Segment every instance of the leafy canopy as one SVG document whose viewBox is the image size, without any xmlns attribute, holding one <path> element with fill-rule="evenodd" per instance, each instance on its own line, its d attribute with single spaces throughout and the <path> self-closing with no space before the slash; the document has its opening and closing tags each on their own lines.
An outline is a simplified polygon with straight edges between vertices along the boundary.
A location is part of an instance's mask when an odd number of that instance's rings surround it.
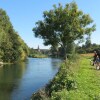
<svg viewBox="0 0 100 100">
<path fill-rule="evenodd" d="M 28 53 L 28 47 L 20 37 L 17 32 L 14 31 L 16 30 L 14 30 L 9 18 L 5 11 L 2 9 L 0 9 L 0 60 L 4 61 L 5 62 L 15 62 L 21 60 L 23 60 L 27 57 Z"/>
<path fill-rule="evenodd" d="M 65 46 L 63 47 L 68 46 L 66 45 L 75 41 L 75 40 L 79 40 L 84 38 L 84 35 L 91 35 L 92 32 L 95 31 L 95 24 L 92 24 L 93 22 L 92 18 L 88 15 L 90 14 L 85 14 L 80 10 L 78 10 L 78 7 L 76 3 L 75 2 L 71 2 L 71 3 L 65 5 L 65 7 L 63 7 L 60 3 L 58 7 L 55 5 L 52 7 L 54 8 L 49 11 L 44 11 L 43 14 L 44 20 L 39 20 L 41 21 L 36 22 L 36 27 L 33 28 L 33 32 L 34 32 L 36 37 L 42 38 L 44 40 L 44 44 L 47 45 L 52 45 L 53 47 L 57 46 L 61 45 L 59 46 Z"/>
</svg>

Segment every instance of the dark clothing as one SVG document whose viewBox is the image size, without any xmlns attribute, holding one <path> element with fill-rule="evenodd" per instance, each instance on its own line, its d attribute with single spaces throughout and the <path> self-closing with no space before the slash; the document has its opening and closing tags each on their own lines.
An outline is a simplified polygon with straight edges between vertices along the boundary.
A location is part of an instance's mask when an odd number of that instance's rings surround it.
<svg viewBox="0 0 100 100">
<path fill-rule="evenodd" d="M 93 57 L 94 58 L 93 61 L 95 61 L 97 57 L 97 53 L 95 53 Z"/>
<path fill-rule="evenodd" d="M 98 51 L 97 54 L 100 60 L 100 51 Z"/>
<path fill-rule="evenodd" d="M 95 62 L 96 61 L 97 55 L 97 53 L 94 53 L 93 60 L 93 67 Z"/>
<path fill-rule="evenodd" d="M 97 63 L 99 63 L 100 61 L 99 57 L 97 57 L 96 60 Z"/>
</svg>

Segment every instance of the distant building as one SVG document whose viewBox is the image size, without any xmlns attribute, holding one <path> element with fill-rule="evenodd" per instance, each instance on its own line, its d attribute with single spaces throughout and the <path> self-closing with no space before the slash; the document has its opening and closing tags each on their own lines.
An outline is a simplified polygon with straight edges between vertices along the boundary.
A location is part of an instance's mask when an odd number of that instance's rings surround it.
<svg viewBox="0 0 100 100">
<path fill-rule="evenodd" d="M 40 48 L 38 44 L 38 46 L 37 49 L 33 49 L 36 51 L 40 52 Z"/>
<path fill-rule="evenodd" d="M 37 51 L 40 52 L 40 48 L 38 44 L 38 46 Z"/>
<path fill-rule="evenodd" d="M 47 54 L 47 56 L 50 51 L 49 49 L 40 49 L 39 44 L 36 50 L 35 48 L 34 50 L 42 53 L 45 54 Z"/>
</svg>

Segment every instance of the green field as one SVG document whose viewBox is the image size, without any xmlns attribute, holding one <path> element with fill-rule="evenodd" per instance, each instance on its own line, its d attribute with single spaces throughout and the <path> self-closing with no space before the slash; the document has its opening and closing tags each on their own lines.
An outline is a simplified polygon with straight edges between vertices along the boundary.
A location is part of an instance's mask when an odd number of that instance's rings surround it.
<svg viewBox="0 0 100 100">
<path fill-rule="evenodd" d="M 91 66 L 90 63 L 89 59 L 85 57 L 83 58 L 81 58 L 79 66 L 77 66 L 77 71 L 74 72 L 74 77 L 76 81 L 77 85 L 77 89 L 75 90 L 73 90 L 69 91 L 69 92 L 68 96 L 70 100 L 100 100 L 100 70 L 96 70 L 95 67 L 96 66 Z"/>
<path fill-rule="evenodd" d="M 65 89 L 62 90 L 57 92 L 52 93 L 52 100 L 58 100 L 56 99 L 61 100 L 100 100 L 100 70 L 96 70 L 95 67 L 96 66 L 91 66 L 90 63 L 90 57 L 84 56 L 84 57 L 82 56 L 79 61 L 79 63 L 78 61 L 75 65 L 74 63 L 74 66 L 70 66 L 70 73 L 72 73 L 72 76 L 71 76 L 74 80 L 76 84 L 75 88 L 73 89 L 71 89 L 68 91 Z"/>
</svg>

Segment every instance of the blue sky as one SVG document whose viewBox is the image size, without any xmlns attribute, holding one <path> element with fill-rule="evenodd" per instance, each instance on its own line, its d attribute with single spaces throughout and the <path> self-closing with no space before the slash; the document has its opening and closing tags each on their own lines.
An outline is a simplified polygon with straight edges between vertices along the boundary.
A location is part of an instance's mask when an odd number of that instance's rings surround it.
<svg viewBox="0 0 100 100">
<path fill-rule="evenodd" d="M 0 8 L 4 9 L 7 13 L 10 18 L 11 23 L 13 24 L 14 28 L 25 42 L 26 42 L 29 47 L 37 48 L 39 44 L 40 48 L 48 48 L 50 48 L 46 46 L 46 47 L 43 44 L 43 40 L 38 38 L 36 38 L 34 37 L 34 33 L 32 32 L 32 28 L 35 27 L 35 22 L 39 21 L 37 20 L 42 20 L 43 18 L 43 11 L 52 9 L 53 4 L 57 4 L 60 3 L 64 5 L 67 3 L 69 3 L 73 1 L 73 0 L 0 0 Z M 75 0 L 78 5 L 79 9 L 81 10 L 85 13 L 89 14 L 92 18 L 93 19 L 95 24 L 96 24 L 96 31 L 92 33 L 91 39 L 93 44 L 94 43 L 100 44 L 100 10 L 99 12 L 100 4 L 100 0 Z"/>
</svg>

